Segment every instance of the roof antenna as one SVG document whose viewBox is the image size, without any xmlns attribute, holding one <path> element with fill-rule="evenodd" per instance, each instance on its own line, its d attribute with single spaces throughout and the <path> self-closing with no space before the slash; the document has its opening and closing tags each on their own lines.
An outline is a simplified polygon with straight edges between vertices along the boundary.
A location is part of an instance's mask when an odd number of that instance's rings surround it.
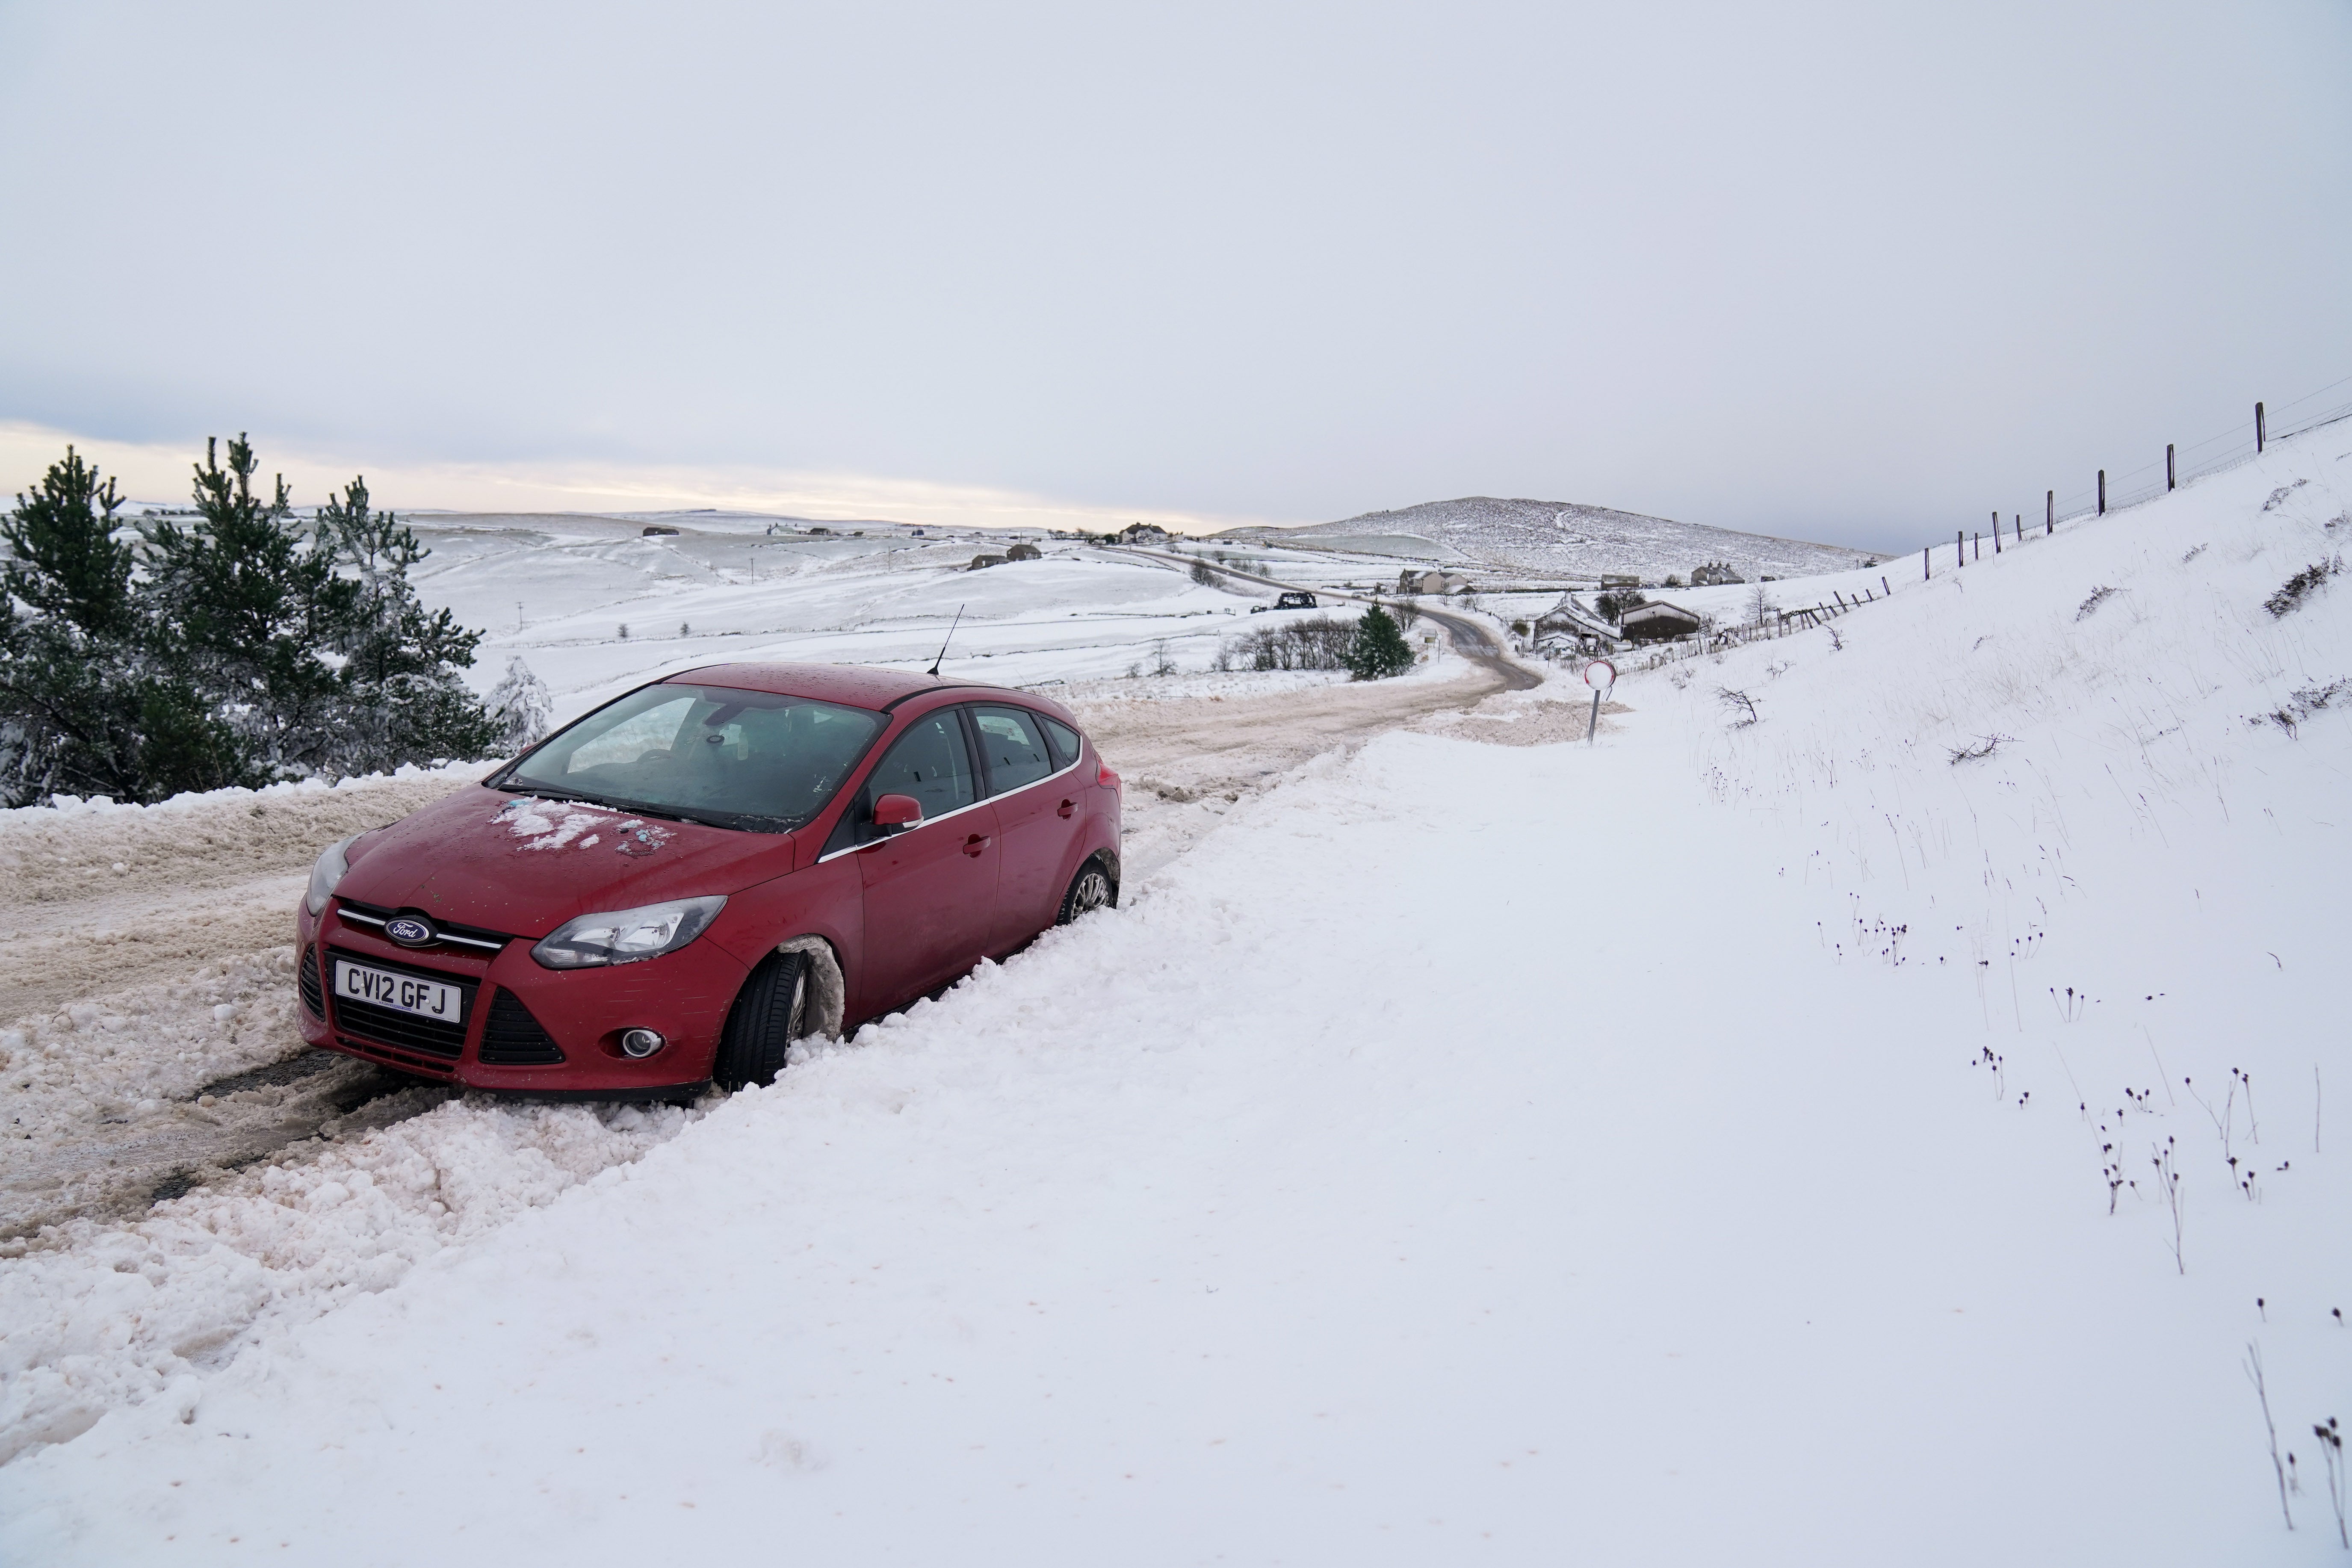
<svg viewBox="0 0 2352 1568">
<path fill-rule="evenodd" d="M 940 676 L 940 664 L 954 631 L 960 626 L 961 614 L 963 607 L 961 604 L 947 637 L 943 640 L 940 651 L 927 673 L 930 677 L 936 679 Z"/>
</svg>

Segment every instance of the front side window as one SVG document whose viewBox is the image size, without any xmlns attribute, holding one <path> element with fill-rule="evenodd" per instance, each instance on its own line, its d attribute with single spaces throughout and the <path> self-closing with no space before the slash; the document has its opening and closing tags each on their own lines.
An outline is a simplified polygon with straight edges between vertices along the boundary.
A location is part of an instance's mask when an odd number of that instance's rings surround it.
<svg viewBox="0 0 2352 1568">
<path fill-rule="evenodd" d="M 887 794 L 912 796 L 921 806 L 926 820 L 973 804 L 978 797 L 976 781 L 957 713 L 950 708 L 919 718 L 890 748 L 870 777 L 862 800 L 868 816 L 872 803 Z"/>
<path fill-rule="evenodd" d="M 971 710 L 977 736 L 982 746 L 992 794 L 1003 794 L 1034 784 L 1055 771 L 1036 715 L 1010 707 L 976 706 Z"/>
<path fill-rule="evenodd" d="M 642 689 L 576 721 L 489 782 L 495 788 L 554 795 L 757 831 L 787 831 L 808 822 L 824 807 L 885 722 L 880 714 L 830 703 L 737 689 L 667 683 Z"/>
</svg>

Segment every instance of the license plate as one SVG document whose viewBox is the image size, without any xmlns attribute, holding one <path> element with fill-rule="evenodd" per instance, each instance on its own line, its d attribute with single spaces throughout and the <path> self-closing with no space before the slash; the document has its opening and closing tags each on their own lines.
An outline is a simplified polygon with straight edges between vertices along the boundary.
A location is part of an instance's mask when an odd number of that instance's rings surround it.
<svg viewBox="0 0 2352 1568">
<path fill-rule="evenodd" d="M 337 959 L 335 986 L 338 997 L 367 1003 L 425 1017 L 461 1024 L 464 992 L 457 986 Z"/>
</svg>

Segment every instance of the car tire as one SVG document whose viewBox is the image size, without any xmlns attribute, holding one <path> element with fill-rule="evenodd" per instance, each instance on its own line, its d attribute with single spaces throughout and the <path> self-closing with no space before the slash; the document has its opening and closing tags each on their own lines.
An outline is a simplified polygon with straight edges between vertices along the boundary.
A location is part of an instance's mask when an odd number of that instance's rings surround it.
<svg viewBox="0 0 2352 1568">
<path fill-rule="evenodd" d="M 803 1032 L 809 995 L 809 968 L 806 954 L 795 952 L 771 954 L 753 972 L 728 1015 L 713 1068 L 713 1080 L 729 1093 L 750 1085 L 769 1085 L 782 1068 L 790 1043 Z"/>
<path fill-rule="evenodd" d="M 1097 858 L 1088 859 L 1078 870 L 1062 901 L 1055 923 L 1066 926 L 1099 907 L 1117 907 L 1118 885 L 1101 860 Z"/>
</svg>

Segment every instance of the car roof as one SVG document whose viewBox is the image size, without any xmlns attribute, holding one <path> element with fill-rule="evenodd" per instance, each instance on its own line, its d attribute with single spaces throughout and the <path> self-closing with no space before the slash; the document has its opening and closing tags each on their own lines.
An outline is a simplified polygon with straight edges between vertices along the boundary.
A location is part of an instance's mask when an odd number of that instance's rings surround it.
<svg viewBox="0 0 2352 1568">
<path fill-rule="evenodd" d="M 894 709 L 910 698 L 936 692 L 954 692 L 965 700 L 996 695 L 1067 717 L 1066 709 L 1052 700 L 999 686 L 935 678 L 925 674 L 868 667 L 814 664 L 746 662 L 701 667 L 666 677 L 664 682 L 729 687 L 843 704 L 879 711 Z"/>
</svg>

